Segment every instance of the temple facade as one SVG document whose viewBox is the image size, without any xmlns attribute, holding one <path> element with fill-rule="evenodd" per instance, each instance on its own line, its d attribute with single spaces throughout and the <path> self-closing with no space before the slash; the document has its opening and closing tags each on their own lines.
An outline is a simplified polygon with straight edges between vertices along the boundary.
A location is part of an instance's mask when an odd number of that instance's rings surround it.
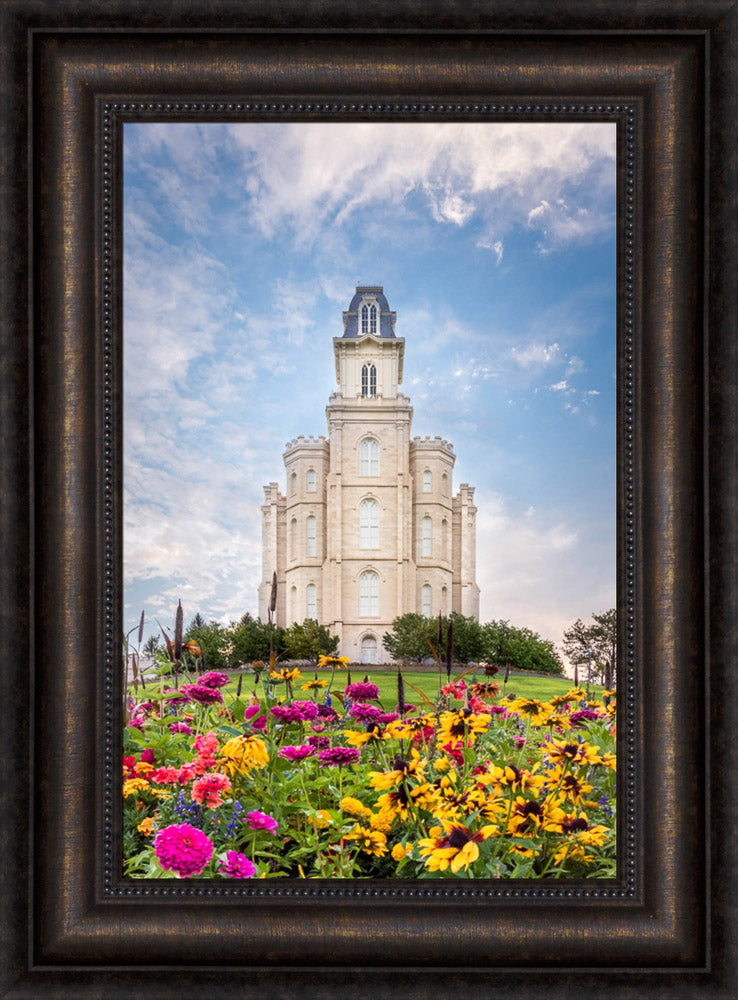
<svg viewBox="0 0 738 1000">
<path fill-rule="evenodd" d="M 405 340 L 395 335 L 396 318 L 380 286 L 359 286 L 343 316 L 343 335 L 333 339 L 337 388 L 326 406 L 328 436 L 300 437 L 288 443 L 283 454 L 287 489 L 283 495 L 277 482 L 267 484 L 262 509 L 262 582 L 259 589 L 259 616 L 266 621 L 273 571 L 279 580 L 275 623 L 284 626 L 312 617 L 340 637 L 340 653 L 365 664 L 389 660 L 381 641 L 396 616 L 413 611 L 430 617 L 455 611 L 478 618 L 480 592 L 476 582 L 476 512 L 473 487 L 462 483 L 454 494 L 452 478 L 455 456 L 452 444 L 440 437 L 411 437 L 412 409 L 409 398 L 401 393 Z"/>
</svg>

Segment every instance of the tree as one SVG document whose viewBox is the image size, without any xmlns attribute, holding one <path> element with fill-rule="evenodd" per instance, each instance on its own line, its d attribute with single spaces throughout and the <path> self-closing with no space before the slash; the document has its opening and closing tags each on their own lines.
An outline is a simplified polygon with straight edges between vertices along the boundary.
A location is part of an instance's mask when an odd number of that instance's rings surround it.
<svg viewBox="0 0 738 1000">
<path fill-rule="evenodd" d="M 270 625 L 247 613 L 237 622 L 232 623 L 230 627 L 232 647 L 229 657 L 229 665 L 234 666 L 259 660 L 268 662 L 270 652 Z M 272 625 L 274 650 L 278 657 L 285 650 L 285 629 Z"/>
<path fill-rule="evenodd" d="M 201 649 L 206 669 L 211 670 L 225 670 L 228 665 L 228 657 L 230 653 L 231 636 L 227 629 L 214 620 L 207 624 L 198 613 L 190 624 L 184 636 L 184 642 L 195 642 Z"/>
<path fill-rule="evenodd" d="M 430 641 L 443 662 L 445 656 L 445 646 L 442 640 L 439 650 L 438 633 L 439 619 L 432 619 L 416 613 L 408 613 L 394 619 L 391 632 L 383 635 L 383 645 L 390 655 L 396 660 L 420 662 L 432 655 Z M 483 628 L 475 618 L 452 612 L 450 616 L 441 618 L 441 629 L 442 637 L 446 637 L 449 621 L 453 622 L 453 660 L 458 663 L 467 663 L 477 661 L 483 657 L 485 644 Z"/>
<path fill-rule="evenodd" d="M 576 667 L 592 667 L 592 680 L 602 679 L 606 688 L 611 688 L 615 677 L 617 654 L 617 614 L 615 608 L 599 613 L 593 613 L 591 622 L 587 624 L 578 619 L 564 632 L 563 651 Z"/>
<path fill-rule="evenodd" d="M 513 626 L 506 620 L 492 621 L 482 627 L 485 640 L 484 654 L 488 662 L 503 666 L 510 666 L 516 669 L 558 675 L 563 674 L 563 665 L 552 641 L 541 638 L 537 633 L 526 627 L 521 628 Z"/>
<path fill-rule="evenodd" d="M 160 636 L 153 634 L 155 635 L 150 635 L 143 647 L 142 652 L 146 655 L 153 658 L 160 647 Z"/>
<path fill-rule="evenodd" d="M 383 635 L 383 646 L 394 660 L 419 662 L 432 655 L 428 642 L 436 643 L 437 621 L 417 613 L 407 613 L 394 619 L 392 625 L 392 631 Z"/>
<path fill-rule="evenodd" d="M 339 647 L 339 636 L 331 636 L 328 627 L 320 625 L 315 619 L 305 619 L 302 624 L 296 622 L 283 632 L 285 653 L 289 659 L 304 660 L 317 660 L 320 655 L 333 655 Z"/>
</svg>

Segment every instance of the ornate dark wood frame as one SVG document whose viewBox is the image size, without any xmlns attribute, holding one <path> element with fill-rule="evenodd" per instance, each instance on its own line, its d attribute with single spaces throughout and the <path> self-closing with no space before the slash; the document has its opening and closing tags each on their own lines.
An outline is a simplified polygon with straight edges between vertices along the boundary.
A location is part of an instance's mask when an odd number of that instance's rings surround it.
<svg viewBox="0 0 738 1000">
<path fill-rule="evenodd" d="M 729 760 L 736 629 L 736 399 L 738 347 L 730 336 L 736 277 L 729 267 L 735 187 L 735 10 L 732 3 L 592 3 L 585 14 L 579 4 L 489 3 L 315 3 L 161 2 L 8 0 L 3 8 L 2 169 L 0 311 L 7 332 L 0 357 L 3 491 L 2 640 L 3 759 L 11 764 L 0 813 L 6 856 L 0 870 L 0 898 L 15 918 L 2 923 L 2 997 L 196 996 L 215 988 L 224 996 L 459 996 L 475 986 L 500 996 L 606 996 L 730 997 L 735 966 L 730 907 L 735 889 L 735 781 Z M 612 118 L 620 126 L 619 339 L 619 605 L 621 624 L 620 684 L 629 692 L 619 723 L 622 786 L 619 879 L 613 884 L 330 883 L 246 886 L 124 884 L 116 873 L 115 638 L 120 632 L 120 268 L 118 129 L 126 117 L 465 118 L 510 116 Z"/>
</svg>

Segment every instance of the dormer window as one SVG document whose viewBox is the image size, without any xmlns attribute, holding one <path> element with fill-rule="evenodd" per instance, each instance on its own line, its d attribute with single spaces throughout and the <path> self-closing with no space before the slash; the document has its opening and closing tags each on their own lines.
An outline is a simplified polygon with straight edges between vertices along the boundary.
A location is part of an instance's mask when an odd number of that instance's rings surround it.
<svg viewBox="0 0 738 1000">
<path fill-rule="evenodd" d="M 377 306 L 373 303 L 364 303 L 361 308 L 360 312 L 361 322 L 361 335 L 371 334 L 376 335 L 377 331 Z"/>
<path fill-rule="evenodd" d="M 373 364 L 365 364 L 362 366 L 361 383 L 361 396 L 367 398 L 376 398 L 377 380 L 376 366 Z"/>
</svg>

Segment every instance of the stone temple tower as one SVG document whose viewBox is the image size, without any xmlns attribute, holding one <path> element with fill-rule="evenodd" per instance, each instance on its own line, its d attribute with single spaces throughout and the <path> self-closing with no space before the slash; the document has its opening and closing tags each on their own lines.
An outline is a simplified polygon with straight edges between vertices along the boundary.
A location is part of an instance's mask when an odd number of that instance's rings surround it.
<svg viewBox="0 0 738 1000">
<path fill-rule="evenodd" d="M 439 437 L 411 438 L 412 406 L 402 391 L 405 339 L 395 336 L 396 313 L 391 311 L 381 286 L 359 286 L 343 316 L 343 335 L 333 339 L 337 387 L 326 406 L 328 437 L 300 437 L 288 443 L 283 454 L 286 476 L 286 496 L 275 481 L 266 486 L 262 514 L 262 583 L 259 589 L 260 618 L 265 621 L 273 571 L 278 575 L 277 624 L 286 625 L 312 617 L 340 636 L 340 653 L 365 664 L 388 659 L 381 642 L 395 617 L 410 611 L 432 616 L 453 611 L 478 618 L 479 589 L 476 583 L 476 510 L 473 487 L 463 483 L 454 496 L 452 478 L 455 454 L 451 443 Z"/>
</svg>

